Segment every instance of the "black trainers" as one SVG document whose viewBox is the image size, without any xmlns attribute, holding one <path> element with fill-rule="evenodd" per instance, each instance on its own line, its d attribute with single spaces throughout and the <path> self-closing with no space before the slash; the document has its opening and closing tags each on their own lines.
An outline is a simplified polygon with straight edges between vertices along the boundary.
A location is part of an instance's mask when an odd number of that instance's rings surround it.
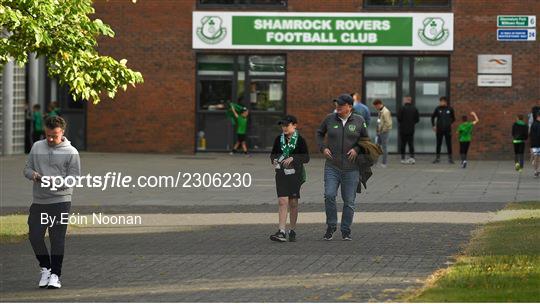
<svg viewBox="0 0 540 304">
<path fill-rule="evenodd" d="M 332 240 L 334 232 L 336 231 L 336 228 L 335 228 L 328 226 L 325 234 L 323 237 L 324 240 L 328 241 Z"/>
<path fill-rule="evenodd" d="M 279 230 L 276 233 L 270 236 L 270 240 L 278 242 L 286 242 L 287 240 L 285 233 Z"/>
<path fill-rule="evenodd" d="M 435 164 L 440 163 L 440 159 L 438 158 L 437 158 L 431 163 Z"/>
<path fill-rule="evenodd" d="M 349 232 L 343 232 L 342 235 L 342 240 L 345 241 L 352 241 L 351 233 Z"/>
<path fill-rule="evenodd" d="M 294 230 L 290 230 L 288 234 L 288 238 L 289 242 L 296 242 L 296 234 Z"/>
<path fill-rule="evenodd" d="M 454 159 L 448 159 L 448 163 L 450 164 L 454 164 L 456 163 L 452 160 Z"/>
</svg>

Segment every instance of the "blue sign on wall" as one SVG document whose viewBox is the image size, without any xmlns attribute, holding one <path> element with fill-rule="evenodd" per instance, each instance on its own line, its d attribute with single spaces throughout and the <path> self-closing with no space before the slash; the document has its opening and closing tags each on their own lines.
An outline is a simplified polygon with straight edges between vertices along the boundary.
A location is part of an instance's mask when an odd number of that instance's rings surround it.
<svg viewBox="0 0 540 304">
<path fill-rule="evenodd" d="M 497 40 L 500 41 L 535 41 L 536 39 L 536 29 L 498 29 L 497 32 Z"/>
</svg>

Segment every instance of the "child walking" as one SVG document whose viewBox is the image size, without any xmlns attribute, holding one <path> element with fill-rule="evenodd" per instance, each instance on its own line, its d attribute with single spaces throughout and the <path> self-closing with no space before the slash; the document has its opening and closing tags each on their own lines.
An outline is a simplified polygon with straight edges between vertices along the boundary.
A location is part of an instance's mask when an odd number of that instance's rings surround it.
<svg viewBox="0 0 540 304">
<path fill-rule="evenodd" d="M 520 114 L 517 117 L 517 121 L 513 124 L 512 129 L 513 144 L 514 148 L 515 156 L 515 171 L 521 172 L 524 166 L 524 160 L 525 142 L 528 138 L 528 127 L 527 123 L 525 123 L 524 119 L 524 115 Z"/>
<path fill-rule="evenodd" d="M 479 120 L 475 112 L 471 112 L 470 115 L 472 115 L 475 121 L 469 121 L 469 116 L 465 115 L 462 116 L 462 123 L 458 127 L 457 132 L 459 136 L 460 149 L 461 163 L 462 168 L 467 168 L 467 157 L 468 151 L 472 137 L 473 126 L 477 124 Z"/>
<path fill-rule="evenodd" d="M 237 140 L 233 148 L 232 153 L 236 152 L 241 146 L 244 154 L 248 154 L 247 146 L 246 142 L 247 124 L 248 119 L 249 111 L 246 109 L 239 114 L 236 110 L 234 106 L 231 106 L 231 109 L 236 120 L 236 130 Z"/>
<path fill-rule="evenodd" d="M 275 177 L 279 208 L 279 230 L 274 234 L 270 236 L 270 240 L 278 242 L 286 242 L 288 236 L 288 240 L 292 242 L 296 241 L 296 234 L 295 230 L 298 216 L 298 200 L 300 197 L 300 187 L 305 181 L 305 173 L 304 164 L 309 162 L 309 155 L 307 145 L 302 136 L 300 136 L 297 130 L 297 118 L 291 115 L 287 115 L 277 123 L 282 127 L 282 133 L 275 138 L 273 147 L 270 155 L 270 159 L 275 169 Z M 290 225 L 288 234 L 286 232 L 287 213 L 290 213 Z"/>
</svg>

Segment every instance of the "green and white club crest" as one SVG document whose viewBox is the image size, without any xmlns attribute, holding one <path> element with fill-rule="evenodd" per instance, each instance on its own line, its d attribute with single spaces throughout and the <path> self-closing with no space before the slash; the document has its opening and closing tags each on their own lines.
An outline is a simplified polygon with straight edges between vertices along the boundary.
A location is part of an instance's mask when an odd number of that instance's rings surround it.
<svg viewBox="0 0 540 304">
<path fill-rule="evenodd" d="M 352 133 L 353 132 L 356 130 L 356 125 L 351 124 L 350 126 L 349 124 L 349 129 Z"/>
<path fill-rule="evenodd" d="M 203 41 L 208 44 L 216 44 L 222 41 L 225 37 L 227 32 L 225 27 L 222 26 L 223 21 L 220 17 L 216 16 L 206 16 L 201 19 L 201 26 L 197 28 L 197 36 Z"/>
<path fill-rule="evenodd" d="M 444 26 L 444 21 L 442 18 L 431 17 L 424 19 L 423 23 L 424 27 L 419 30 L 418 33 L 419 38 L 426 44 L 434 46 L 439 45 L 445 42 L 449 36 L 449 31 Z"/>
</svg>

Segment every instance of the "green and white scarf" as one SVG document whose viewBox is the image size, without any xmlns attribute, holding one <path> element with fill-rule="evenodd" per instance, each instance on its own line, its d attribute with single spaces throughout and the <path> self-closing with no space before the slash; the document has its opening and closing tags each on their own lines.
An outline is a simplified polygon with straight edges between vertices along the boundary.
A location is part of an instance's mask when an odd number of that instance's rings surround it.
<svg viewBox="0 0 540 304">
<path fill-rule="evenodd" d="M 295 131 L 292 135 L 288 143 L 287 142 L 285 138 L 285 134 L 283 133 L 281 134 L 280 143 L 281 143 L 282 155 L 283 159 L 288 158 L 290 154 L 296 147 L 297 142 L 298 138 L 298 131 Z"/>
<path fill-rule="evenodd" d="M 286 140 L 285 135 L 284 133 L 281 134 L 280 141 L 282 151 L 282 155 L 279 159 L 285 159 L 289 157 L 292 152 L 296 147 L 298 139 L 298 135 L 299 137 L 298 131 L 295 130 L 290 139 L 288 143 Z M 301 171 L 302 177 L 302 183 L 304 183 L 307 179 L 306 175 L 306 171 L 303 165 L 303 163 L 301 167 L 302 173 Z"/>
</svg>

